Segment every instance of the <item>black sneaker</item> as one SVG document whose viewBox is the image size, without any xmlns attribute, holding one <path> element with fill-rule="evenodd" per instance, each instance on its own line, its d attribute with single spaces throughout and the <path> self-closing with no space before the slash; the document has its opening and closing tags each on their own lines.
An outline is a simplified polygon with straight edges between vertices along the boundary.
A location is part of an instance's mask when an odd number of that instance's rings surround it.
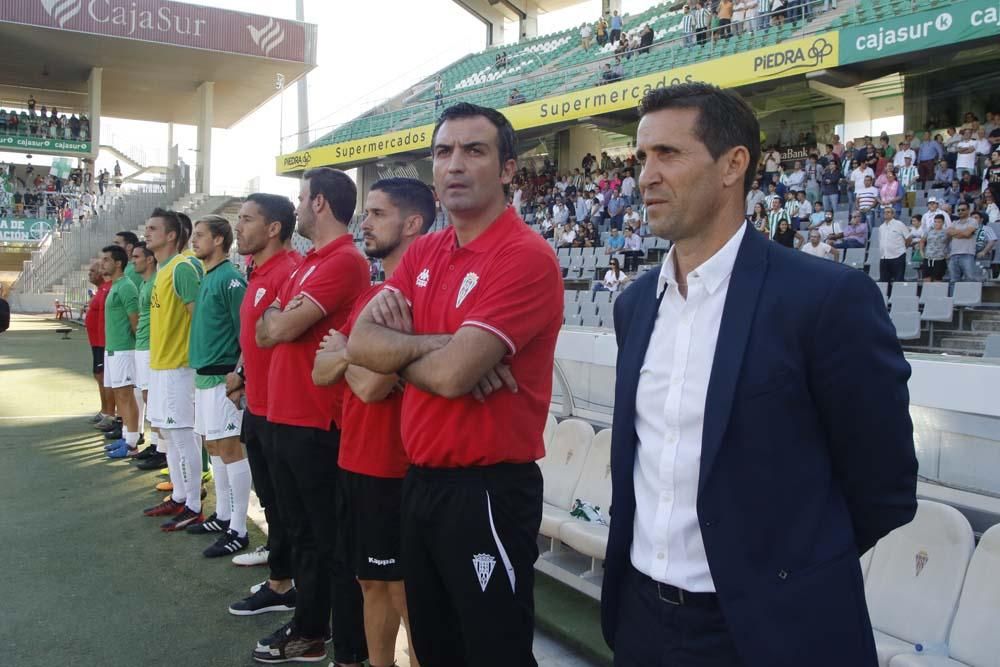
<svg viewBox="0 0 1000 667">
<path fill-rule="evenodd" d="M 245 549 L 249 546 L 249 540 L 248 535 L 238 536 L 234 530 L 227 530 L 220 536 L 218 540 L 203 551 L 203 555 L 208 558 L 214 558 L 234 554 Z"/>
<path fill-rule="evenodd" d="M 272 612 L 289 611 L 294 611 L 296 604 L 296 589 L 292 588 L 284 594 L 278 594 L 266 585 L 264 585 L 251 595 L 230 605 L 229 611 L 232 615 L 241 616 L 249 616 Z M 283 627 L 277 632 L 258 643 L 258 647 L 270 646 L 268 642 L 278 638 L 288 627 Z"/>
<path fill-rule="evenodd" d="M 145 448 L 141 450 L 139 454 L 135 458 L 140 461 L 147 459 L 159 453 L 154 445 L 150 445 Z"/>
<path fill-rule="evenodd" d="M 116 420 L 103 421 L 95 427 L 98 431 L 108 432 L 114 429 L 121 429 L 122 425 L 121 419 L 114 419 Z"/>
<path fill-rule="evenodd" d="M 262 649 L 268 647 L 274 642 L 283 637 L 292 625 L 292 621 L 290 621 L 271 634 L 257 642 L 257 649 Z M 332 626 L 327 629 L 324 640 L 324 644 L 330 644 L 332 641 Z"/>
<path fill-rule="evenodd" d="M 160 525 L 161 530 L 165 532 L 173 532 L 185 530 L 189 525 L 196 523 L 204 522 L 204 516 L 200 512 L 196 512 L 185 506 L 182 512 L 178 514 L 172 519 Z"/>
<path fill-rule="evenodd" d="M 271 643 L 266 646 L 257 645 L 252 655 L 255 661 L 263 663 L 308 662 L 323 662 L 328 660 L 327 651 L 323 639 L 308 639 L 298 636 L 290 625 L 280 637 L 275 637 Z"/>
<path fill-rule="evenodd" d="M 141 433 L 136 443 L 137 448 L 138 447 L 144 445 L 146 441 L 145 442 L 144 434 Z"/>
<path fill-rule="evenodd" d="M 123 433 L 120 425 L 119 425 L 111 430 L 105 432 L 105 438 L 110 441 L 111 440 L 123 439 Z"/>
<path fill-rule="evenodd" d="M 203 522 L 190 525 L 186 528 L 186 532 L 192 534 L 224 533 L 229 529 L 230 520 L 222 520 L 217 518 L 217 514 L 214 513 Z"/>
<path fill-rule="evenodd" d="M 135 466 L 141 470 L 159 470 L 167 465 L 166 455 L 160 452 L 156 452 L 143 459 L 135 462 Z"/>
</svg>

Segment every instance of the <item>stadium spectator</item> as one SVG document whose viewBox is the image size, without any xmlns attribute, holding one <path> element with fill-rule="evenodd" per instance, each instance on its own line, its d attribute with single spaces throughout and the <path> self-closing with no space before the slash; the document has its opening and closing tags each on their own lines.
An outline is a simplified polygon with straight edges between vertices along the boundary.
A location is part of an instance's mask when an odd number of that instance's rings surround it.
<svg viewBox="0 0 1000 667">
<path fill-rule="evenodd" d="M 616 227 L 612 227 L 609 234 L 605 247 L 605 255 L 617 254 L 624 249 L 624 237 Z"/>
<path fill-rule="evenodd" d="M 988 223 L 995 223 L 1000 222 L 1000 208 L 997 204 L 994 196 L 992 190 L 986 188 L 983 192 L 981 206 L 982 210 L 986 217 Z"/>
<path fill-rule="evenodd" d="M 878 227 L 880 256 L 880 281 L 888 283 L 903 281 L 905 273 L 906 249 L 910 244 L 910 231 L 906 224 L 895 218 L 894 208 L 886 205 L 883 209 L 883 223 Z"/>
<path fill-rule="evenodd" d="M 621 253 L 624 257 L 624 270 L 627 272 L 633 272 L 637 271 L 639 258 L 643 256 L 642 243 L 641 237 L 629 228 L 624 228 L 624 245 Z"/>
<path fill-rule="evenodd" d="M 1000 149 L 995 149 L 990 156 L 990 162 L 985 171 L 983 176 L 984 186 L 988 188 L 992 195 L 993 201 L 1000 204 Z M 1000 133 L 1000 127 L 993 132 Z"/>
<path fill-rule="evenodd" d="M 693 10 L 696 42 L 700 45 L 708 42 L 709 30 L 712 20 L 712 12 L 710 8 L 705 5 L 708 0 L 704 2 L 696 2 Z"/>
<path fill-rule="evenodd" d="M 840 224 L 834 220 L 833 212 L 827 211 L 822 213 L 824 217 L 821 223 L 812 230 L 819 232 L 821 241 L 834 246 L 835 242 L 840 241 L 845 237 Z"/>
<path fill-rule="evenodd" d="M 413 243 L 386 286 L 360 314 L 347 346 L 351 361 L 379 373 L 400 373 L 407 383 L 402 414 L 402 435 L 411 463 L 402 500 L 403 552 L 408 559 L 406 589 L 416 655 L 426 665 L 532 665 L 534 564 L 542 509 L 542 478 L 535 461 L 543 455 L 542 434 L 551 391 L 554 349 L 562 319 L 562 281 L 555 254 L 504 205 L 503 188 L 516 168 L 514 131 L 505 117 L 493 110 L 462 103 L 446 110 L 431 136 L 434 182 L 451 219 L 452 227 Z M 493 431 L 483 426 L 518 422 L 519 429 Z M 448 267 L 457 264 L 455 275 L 465 279 L 450 281 Z M 470 554 L 477 577 L 466 575 Z M 432 336 L 410 334 L 410 330 L 441 332 Z M 479 389 L 483 402 L 465 398 Z M 503 546 L 485 548 L 503 534 Z M 479 250 L 456 255 L 455 246 Z M 469 184 L 463 188 L 448 187 L 455 180 Z M 478 429 L 478 438 L 468 439 L 471 429 Z"/>
<path fill-rule="evenodd" d="M 617 42 L 621 37 L 624 25 L 623 20 L 616 9 L 612 15 L 610 21 L 610 31 L 609 36 L 612 43 Z"/>
<path fill-rule="evenodd" d="M 955 144 L 956 162 L 955 169 L 956 175 L 960 177 L 965 173 L 974 174 L 976 169 L 976 163 L 977 143 L 972 137 L 972 130 L 968 128 L 962 130 L 961 135 L 961 139 Z"/>
<path fill-rule="evenodd" d="M 753 211 L 747 214 L 748 222 L 758 231 L 770 237 L 770 232 L 768 216 L 764 203 L 761 201 L 754 204 Z"/>
<path fill-rule="evenodd" d="M 931 132 L 925 132 L 917 153 L 917 158 L 916 162 L 919 174 L 919 180 L 925 183 L 931 181 L 934 175 L 935 165 L 944 160 L 945 152 L 943 147 L 937 138 L 931 139 Z"/>
<path fill-rule="evenodd" d="M 774 234 L 774 241 L 783 246 L 797 249 L 803 246 L 804 239 L 802 234 L 794 229 L 789 223 L 787 219 L 783 218 L 778 224 Z"/>
<path fill-rule="evenodd" d="M 634 234 L 638 234 L 642 224 L 642 216 L 630 206 L 626 206 L 622 219 L 623 223 L 623 228 L 627 228 L 632 230 Z"/>
<path fill-rule="evenodd" d="M 589 220 L 590 206 L 590 193 L 586 192 L 581 189 L 577 193 L 576 199 L 574 205 L 574 213 L 577 221 Z"/>
<path fill-rule="evenodd" d="M 833 243 L 834 247 L 839 249 L 854 248 L 863 248 L 866 246 L 868 237 L 868 227 L 862 218 L 861 213 L 853 212 L 841 238 Z"/>
<path fill-rule="evenodd" d="M 104 386 L 105 352 L 105 322 L 104 307 L 107 295 L 112 284 L 104 279 L 100 260 L 94 260 L 88 270 L 88 280 L 95 288 L 84 317 L 84 322 L 92 352 L 92 373 L 98 386 L 101 405 L 99 412 L 95 415 L 96 427 L 101 430 L 110 430 L 115 424 L 115 403 L 112 389 Z"/>
<path fill-rule="evenodd" d="M 821 240 L 821 233 L 817 230 L 813 230 L 809 232 L 809 242 L 805 244 L 801 247 L 801 251 L 812 256 L 833 261 L 837 261 L 838 257 L 837 252 L 832 246 Z"/>
<path fill-rule="evenodd" d="M 437 76 L 435 79 L 434 84 L 435 111 L 443 105 L 443 84 L 441 76 Z"/>
<path fill-rule="evenodd" d="M 790 227 L 794 227 L 792 220 L 783 205 L 781 199 L 776 196 L 770 200 L 770 208 L 768 211 L 768 231 L 769 237 L 773 238 L 778 227 L 782 220 L 786 221 Z"/>
<path fill-rule="evenodd" d="M 654 40 L 655 34 L 651 27 L 647 24 L 645 24 L 639 35 L 639 45 L 638 54 L 648 53 Z"/>
<path fill-rule="evenodd" d="M 620 188 L 621 194 L 626 200 L 627 204 L 636 204 L 638 197 L 638 192 L 636 188 L 636 183 L 631 170 L 627 170 L 622 180 Z"/>
<path fill-rule="evenodd" d="M 564 203 L 561 197 L 558 197 L 552 209 L 552 216 L 553 224 L 557 226 L 565 226 L 569 220 L 570 214 L 568 207 Z"/>
<path fill-rule="evenodd" d="M 946 186 L 945 191 L 942 196 L 943 204 L 945 206 L 951 211 L 956 207 L 960 199 L 962 199 L 962 187 L 961 182 L 958 178 L 954 179 Z"/>
<path fill-rule="evenodd" d="M 881 194 L 879 189 L 875 188 L 873 184 L 873 177 L 869 174 L 865 174 L 863 180 L 863 186 L 856 189 L 854 194 L 856 207 L 869 227 L 874 227 L 876 208 L 878 206 Z"/>
<path fill-rule="evenodd" d="M 989 262 L 992 266 L 996 266 L 998 262 L 992 261 L 994 258 L 994 250 L 997 244 L 997 236 L 994 230 L 989 226 L 986 216 L 981 211 L 976 211 L 971 214 L 971 217 L 977 226 L 975 238 L 976 243 L 975 247 L 976 257 L 976 261 L 982 261 Z"/>
<path fill-rule="evenodd" d="M 916 190 L 919 185 L 919 173 L 917 168 L 913 166 L 911 158 L 908 156 L 904 158 L 904 165 L 895 170 L 895 174 L 903 190 L 906 207 L 911 208 L 915 202 L 916 194 Z"/>
<path fill-rule="evenodd" d="M 558 242 L 558 248 L 573 248 L 577 241 L 577 235 L 572 225 L 566 222 L 561 229 L 561 231 Z"/>
<path fill-rule="evenodd" d="M 976 263 L 976 237 L 980 227 L 970 215 L 971 205 L 963 201 L 958 203 L 956 209 L 957 219 L 953 219 L 947 230 L 949 241 L 948 266 L 949 280 L 952 284 L 963 281 L 977 281 L 981 279 L 979 269 Z"/>
<path fill-rule="evenodd" d="M 946 228 L 946 214 L 938 213 L 933 216 L 932 226 L 926 230 L 924 236 L 920 241 L 920 247 L 922 258 L 921 269 L 920 273 L 923 279 L 932 282 L 943 280 L 947 271 L 949 238 Z"/>
<path fill-rule="evenodd" d="M 804 192 L 806 181 L 806 173 L 803 168 L 803 163 L 800 161 L 795 161 L 794 164 L 793 169 L 787 176 L 787 181 L 785 184 L 788 189 L 795 193 Z"/>
<path fill-rule="evenodd" d="M 631 279 L 628 274 L 621 270 L 619 263 L 617 258 L 611 258 L 609 262 L 609 268 L 605 273 L 602 281 L 594 286 L 594 291 L 602 291 L 617 292 L 625 288 Z"/>
<path fill-rule="evenodd" d="M 578 225 L 581 229 L 577 239 L 582 242 L 582 247 L 595 248 L 601 246 L 600 233 L 592 222 L 587 221 Z"/>
<path fill-rule="evenodd" d="M 897 168 L 902 167 L 906 164 L 905 159 L 910 158 L 910 164 L 915 164 L 917 156 L 915 152 L 910 146 L 908 141 L 899 142 L 899 149 L 891 157 L 892 165 Z M 889 155 L 886 155 L 887 159 L 891 159 Z"/>
<path fill-rule="evenodd" d="M 584 23 L 581 27 L 579 32 L 581 41 L 581 48 L 585 50 L 589 50 L 592 44 L 593 38 L 593 27 L 588 23 Z"/>
<path fill-rule="evenodd" d="M 608 25 L 603 16 L 598 19 L 595 25 L 595 30 L 596 40 L 599 46 L 603 48 L 608 41 Z"/>
<path fill-rule="evenodd" d="M 822 205 L 825 210 L 836 211 L 839 204 L 841 176 L 834 160 L 829 160 L 820 175 L 820 192 L 822 201 Z"/>
<path fill-rule="evenodd" d="M 35 111 L 36 101 L 33 95 L 29 95 L 27 100 L 26 105 L 30 113 Z"/>
<path fill-rule="evenodd" d="M 750 190 L 746 196 L 745 201 L 745 212 L 748 217 L 753 216 L 756 206 L 765 202 L 765 195 L 760 189 L 760 181 L 755 179 Z"/>
<path fill-rule="evenodd" d="M 716 13 L 718 24 L 715 34 L 728 39 L 732 36 L 732 27 L 734 12 L 734 4 L 733 0 L 721 0 L 717 5 Z"/>
<path fill-rule="evenodd" d="M 623 197 L 618 189 L 614 189 L 607 203 L 607 209 L 611 225 L 619 227 L 623 227 L 623 218 L 627 204 L 627 200 Z"/>
<path fill-rule="evenodd" d="M 904 191 L 893 170 L 887 169 L 884 174 L 885 178 L 885 182 L 879 188 L 879 201 L 882 207 L 891 206 L 898 218 L 901 212 Z"/>
<path fill-rule="evenodd" d="M 696 41 L 696 28 L 695 15 L 692 13 L 690 4 L 683 5 L 683 12 L 681 20 L 681 24 L 683 35 L 683 45 L 686 47 L 694 46 Z"/>
<path fill-rule="evenodd" d="M 512 90 L 508 98 L 508 105 L 512 105 L 511 106 L 525 103 L 526 99 L 524 95 L 515 86 Z"/>
</svg>

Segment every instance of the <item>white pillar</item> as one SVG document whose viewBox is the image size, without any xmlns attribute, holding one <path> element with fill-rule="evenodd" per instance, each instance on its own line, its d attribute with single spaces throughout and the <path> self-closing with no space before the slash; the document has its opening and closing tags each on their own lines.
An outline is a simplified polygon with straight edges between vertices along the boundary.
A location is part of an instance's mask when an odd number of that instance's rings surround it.
<svg viewBox="0 0 1000 667">
<path fill-rule="evenodd" d="M 88 156 L 96 160 L 99 151 L 100 141 L 100 134 L 102 99 L 102 82 L 103 68 L 96 67 L 91 69 L 88 81 L 89 111 L 90 123 L 90 134 L 91 150 Z"/>
<path fill-rule="evenodd" d="M 855 87 L 843 88 L 837 88 L 814 80 L 809 80 L 809 87 L 835 99 L 840 100 L 844 106 L 844 135 L 840 138 L 845 143 L 871 134 L 872 120 L 871 99 Z"/>
<path fill-rule="evenodd" d="M 538 6 L 534 0 L 525 0 L 524 7 L 525 18 L 520 20 L 519 31 L 519 39 L 523 40 L 532 38 L 538 36 Z"/>
<path fill-rule="evenodd" d="M 608 14 L 617 11 L 621 14 L 622 4 L 621 0 L 602 0 L 602 10 L 604 14 Z"/>
<path fill-rule="evenodd" d="M 500 46 L 504 44 L 504 21 L 502 17 L 499 17 L 498 19 L 490 21 L 490 25 L 488 42 L 488 46 Z"/>
<path fill-rule="evenodd" d="M 197 135 L 197 159 L 195 179 L 196 186 L 194 191 L 210 195 L 211 148 L 212 136 L 214 89 L 214 82 L 203 82 L 198 88 L 198 97 L 199 105 Z"/>
<path fill-rule="evenodd" d="M 308 127 L 309 129 L 308 111 L 307 76 L 302 76 L 297 83 L 297 92 L 298 140 L 296 144 L 298 149 L 302 149 L 309 141 Z M 304 21 L 304 0 L 296 0 L 296 17 L 298 21 Z"/>
</svg>

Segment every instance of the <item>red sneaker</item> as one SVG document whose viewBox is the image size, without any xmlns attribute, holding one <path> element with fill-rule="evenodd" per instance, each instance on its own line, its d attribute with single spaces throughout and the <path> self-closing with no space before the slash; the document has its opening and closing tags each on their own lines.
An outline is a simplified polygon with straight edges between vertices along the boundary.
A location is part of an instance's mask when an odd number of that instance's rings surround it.
<svg viewBox="0 0 1000 667">
<path fill-rule="evenodd" d="M 196 512 L 184 506 L 183 510 L 179 513 L 171 520 L 166 522 L 161 525 L 161 529 L 165 532 L 171 532 L 184 530 L 188 526 L 197 523 L 201 523 L 205 521 L 204 515 L 200 512 Z"/>
<path fill-rule="evenodd" d="M 180 514 L 185 508 L 184 503 L 174 502 L 170 496 L 165 501 L 153 507 L 148 508 L 143 511 L 143 515 L 151 517 L 166 516 L 174 516 Z"/>
</svg>

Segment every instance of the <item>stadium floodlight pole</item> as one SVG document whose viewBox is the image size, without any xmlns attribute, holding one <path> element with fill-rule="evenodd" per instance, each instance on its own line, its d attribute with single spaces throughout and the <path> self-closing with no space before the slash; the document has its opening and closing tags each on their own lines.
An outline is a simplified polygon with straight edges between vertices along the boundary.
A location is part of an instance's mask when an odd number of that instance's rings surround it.
<svg viewBox="0 0 1000 667">
<path fill-rule="evenodd" d="M 275 79 L 275 86 L 278 92 L 280 103 L 279 134 L 279 155 L 283 154 L 283 128 L 284 106 L 284 100 L 283 93 L 285 81 L 285 76 L 281 73 L 277 73 Z"/>
</svg>

